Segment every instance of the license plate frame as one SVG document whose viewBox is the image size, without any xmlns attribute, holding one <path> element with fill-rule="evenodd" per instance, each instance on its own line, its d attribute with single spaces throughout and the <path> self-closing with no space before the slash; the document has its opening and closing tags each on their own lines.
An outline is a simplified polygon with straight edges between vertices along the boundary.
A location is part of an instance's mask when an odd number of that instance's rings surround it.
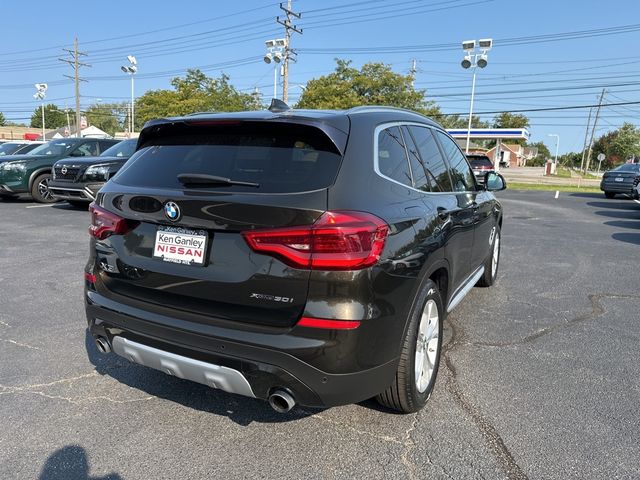
<svg viewBox="0 0 640 480">
<path fill-rule="evenodd" d="M 206 265 L 209 236 L 205 230 L 179 227 L 165 226 L 158 226 L 156 230 L 156 236 L 154 241 L 153 254 L 153 258 L 162 261 L 170 263 L 189 266 L 202 267 Z"/>
</svg>

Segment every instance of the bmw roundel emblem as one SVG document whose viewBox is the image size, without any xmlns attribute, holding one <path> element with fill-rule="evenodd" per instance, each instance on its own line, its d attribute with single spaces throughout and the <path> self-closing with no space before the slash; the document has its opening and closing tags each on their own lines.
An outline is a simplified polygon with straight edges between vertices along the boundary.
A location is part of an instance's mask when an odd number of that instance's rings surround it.
<svg viewBox="0 0 640 480">
<path fill-rule="evenodd" d="M 174 221 L 180 220 L 181 212 L 179 207 L 174 201 L 170 201 L 164 204 L 164 211 L 165 215 L 169 220 Z"/>
</svg>

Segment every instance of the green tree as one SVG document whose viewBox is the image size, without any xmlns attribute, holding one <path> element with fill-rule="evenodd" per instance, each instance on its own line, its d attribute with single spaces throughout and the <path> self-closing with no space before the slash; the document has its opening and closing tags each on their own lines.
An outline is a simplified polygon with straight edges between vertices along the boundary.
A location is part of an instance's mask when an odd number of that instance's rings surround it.
<svg viewBox="0 0 640 480">
<path fill-rule="evenodd" d="M 5 118 L 3 113 L 1 111 L 0 114 L 0 126 L 5 126 L 7 122 L 6 123 L 6 118 Z"/>
<path fill-rule="evenodd" d="M 197 69 L 187 70 L 187 76 L 172 78 L 171 83 L 173 90 L 165 89 L 148 91 L 136 100 L 136 110 L 135 119 L 136 129 L 140 129 L 149 119 L 181 115 L 202 111 L 239 111 L 259 109 L 261 105 L 259 99 L 256 95 L 239 92 L 229 83 L 230 77 L 224 74 L 217 78 L 208 77 L 201 71 Z"/>
<path fill-rule="evenodd" d="M 45 127 L 49 129 L 55 129 L 67 125 L 67 122 L 65 113 L 57 108 L 55 104 L 48 104 L 44 106 L 45 118 Z M 32 128 L 42 128 L 42 111 L 39 105 L 34 111 L 31 117 L 30 124 Z"/>
<path fill-rule="evenodd" d="M 122 130 L 123 126 L 122 126 L 120 117 L 122 112 L 126 110 L 128 106 L 117 104 L 104 104 L 100 105 L 92 105 L 86 109 L 85 114 L 88 124 L 96 127 L 104 131 L 110 135 L 114 135 L 118 131 Z"/>
<path fill-rule="evenodd" d="M 336 59 L 336 67 L 334 72 L 309 81 L 306 86 L 296 106 L 298 108 L 329 109 L 346 109 L 357 106 L 366 105 L 384 105 L 410 109 L 432 117 L 438 120 L 443 117 L 438 107 L 432 102 L 426 100 L 425 91 L 413 89 L 411 75 L 404 75 L 393 72 L 390 66 L 382 63 L 368 63 L 357 69 L 351 66 L 351 61 Z"/>
<path fill-rule="evenodd" d="M 623 162 L 628 158 L 634 155 L 640 157 L 640 129 L 629 123 L 625 123 L 618 129 L 607 133 L 598 138 L 594 143 L 591 158 L 591 165 L 594 165 L 595 160 L 599 153 L 604 153 L 606 157 L 603 163 L 603 168 L 608 168 Z"/>
<path fill-rule="evenodd" d="M 529 119 L 525 115 L 519 114 L 514 114 L 507 112 L 503 112 L 494 117 L 492 127 L 495 128 L 515 128 L 517 129 L 529 127 Z M 526 145 L 526 140 L 510 140 L 509 143 L 522 145 Z M 492 147 L 496 144 L 495 140 L 487 143 Z"/>
</svg>

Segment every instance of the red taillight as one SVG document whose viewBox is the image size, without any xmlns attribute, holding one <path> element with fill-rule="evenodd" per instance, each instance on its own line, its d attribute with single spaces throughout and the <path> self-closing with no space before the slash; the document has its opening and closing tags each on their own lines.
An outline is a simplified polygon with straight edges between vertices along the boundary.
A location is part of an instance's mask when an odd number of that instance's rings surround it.
<svg viewBox="0 0 640 480">
<path fill-rule="evenodd" d="M 323 319 L 307 317 L 303 317 L 298 321 L 297 326 L 312 328 L 346 330 L 350 330 L 358 328 L 360 324 L 360 321 L 348 320 L 339 320 Z"/>
<path fill-rule="evenodd" d="M 90 283 L 93 284 L 95 284 L 97 279 L 95 274 L 87 272 L 85 272 L 84 275 L 85 280 Z"/>
<path fill-rule="evenodd" d="M 139 222 L 127 220 L 92 203 L 89 208 L 91 216 L 91 225 L 89 228 L 89 233 L 98 240 L 102 240 L 112 235 L 123 235 L 137 226 Z"/>
<path fill-rule="evenodd" d="M 290 266 L 306 269 L 329 270 L 354 270 L 369 267 L 377 262 L 383 250 L 389 228 L 386 223 L 374 215 L 362 212 L 338 211 L 334 212 L 325 212 L 312 226 L 284 228 L 243 232 L 244 237 L 250 247 L 256 252 L 274 255 Z"/>
</svg>

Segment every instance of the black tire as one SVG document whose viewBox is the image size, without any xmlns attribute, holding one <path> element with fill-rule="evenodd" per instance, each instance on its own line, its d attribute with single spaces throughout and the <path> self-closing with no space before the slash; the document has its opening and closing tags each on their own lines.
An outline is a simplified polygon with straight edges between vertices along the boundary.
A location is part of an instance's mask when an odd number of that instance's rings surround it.
<svg viewBox="0 0 640 480">
<path fill-rule="evenodd" d="M 88 202 L 73 200 L 66 200 L 67 203 L 71 206 L 77 209 L 87 210 L 89 204 Z"/>
<path fill-rule="evenodd" d="M 607 199 L 612 199 L 614 198 L 616 194 L 612 192 L 609 192 L 605 191 L 604 194 Z"/>
<path fill-rule="evenodd" d="M 402 347 L 401 354 L 394 381 L 385 391 L 378 395 L 376 399 L 381 405 L 400 412 L 409 413 L 418 411 L 425 405 L 433 390 L 437 375 L 441 353 L 443 329 L 443 325 L 446 315 L 441 296 L 437 286 L 433 281 L 427 280 L 421 287 L 409 315 L 409 322 L 405 338 Z M 423 314 L 430 301 L 432 309 L 437 308 L 438 321 L 437 330 L 437 348 L 432 372 L 424 391 L 419 391 L 417 384 L 415 371 L 417 342 L 419 337 L 419 330 Z"/>
<path fill-rule="evenodd" d="M 34 200 L 39 203 L 51 203 L 59 201 L 53 197 L 48 189 L 48 184 L 51 179 L 51 173 L 44 173 L 35 178 L 31 190 L 31 195 Z"/>
<path fill-rule="evenodd" d="M 491 244 L 490 251 L 488 256 L 484 263 L 484 272 L 475 286 L 484 287 L 491 287 L 496 281 L 499 268 L 499 264 L 501 249 L 501 228 L 496 224 L 495 230 Z M 494 254 L 498 256 L 495 265 L 495 267 L 493 262 L 494 258 Z M 497 247 L 497 252 L 495 251 Z"/>
</svg>

